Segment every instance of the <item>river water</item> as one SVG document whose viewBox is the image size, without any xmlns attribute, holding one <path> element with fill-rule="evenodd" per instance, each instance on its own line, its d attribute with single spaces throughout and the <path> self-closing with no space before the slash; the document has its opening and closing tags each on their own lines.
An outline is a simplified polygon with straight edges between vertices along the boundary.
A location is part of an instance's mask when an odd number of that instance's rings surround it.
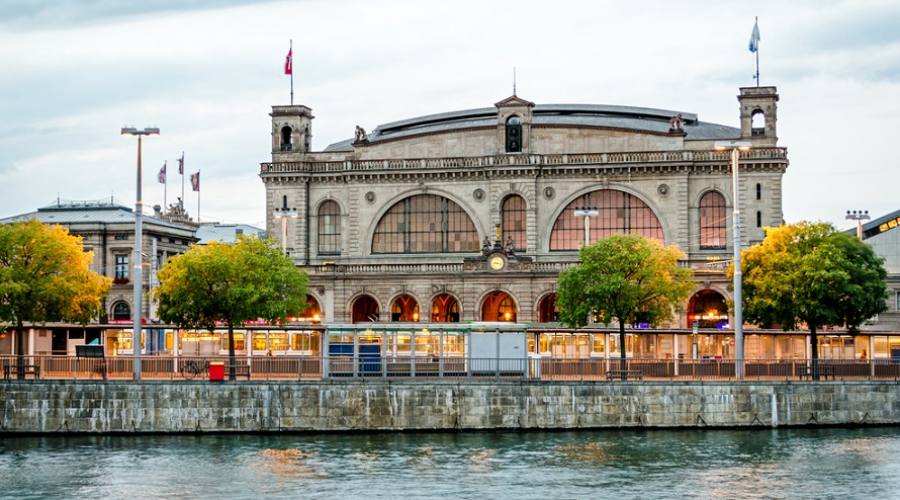
<svg viewBox="0 0 900 500">
<path fill-rule="evenodd" d="M 733 498 L 895 498 L 900 496 L 900 428 L 820 429 L 733 431 L 592 431 L 570 432 L 310 435 L 47 437 L 3 438 L 0 442 L 0 496 L 12 498 L 262 498 L 466 498 L 491 499 L 728 497 Z"/>
</svg>

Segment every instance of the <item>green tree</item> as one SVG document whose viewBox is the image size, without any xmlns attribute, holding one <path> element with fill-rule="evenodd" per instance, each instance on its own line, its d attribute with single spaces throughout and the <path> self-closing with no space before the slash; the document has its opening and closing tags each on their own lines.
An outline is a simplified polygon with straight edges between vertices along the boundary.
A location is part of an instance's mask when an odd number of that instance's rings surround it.
<svg viewBox="0 0 900 500">
<path fill-rule="evenodd" d="M 614 320 L 619 322 L 621 369 L 626 370 L 625 325 L 640 320 L 656 325 L 671 318 L 675 310 L 680 309 L 694 286 L 692 271 L 677 264 L 685 256 L 676 245 L 665 246 L 657 240 L 647 239 L 637 235 L 619 235 L 603 239 L 590 246 L 582 248 L 580 252 L 580 264 L 561 273 L 558 285 L 557 299 L 561 322 L 571 327 L 582 327 L 593 317 L 606 324 Z"/>
<path fill-rule="evenodd" d="M 93 253 L 84 251 L 81 237 L 70 235 L 64 227 L 57 225 L 47 225 L 34 220 L 25 222 L 0 225 L 0 321 L 13 324 L 15 329 L 18 379 L 24 378 L 25 352 L 25 324 L 52 321 L 70 321 L 85 324 L 102 313 L 102 301 L 111 286 L 111 280 L 90 270 Z"/>
<path fill-rule="evenodd" d="M 853 332 L 865 320 L 885 310 L 887 297 L 886 274 L 882 261 L 870 247 L 849 234 L 837 231 L 830 224 L 803 222 L 769 229 L 763 242 L 742 252 L 744 318 L 749 322 L 767 327 L 779 324 L 785 331 L 804 323 L 810 332 L 813 378 L 818 378 L 818 357 L 817 330 L 826 325 L 847 327 Z M 733 266 L 729 271 L 729 276 L 733 276 Z"/>
<path fill-rule="evenodd" d="M 274 247 L 271 240 L 261 240 L 255 237 L 240 237 L 235 244 L 213 243 L 203 246 L 194 246 L 184 254 L 171 258 L 159 272 L 159 286 L 154 292 L 159 302 L 159 313 L 162 320 L 184 327 L 214 329 L 217 322 L 224 323 L 228 329 L 229 379 L 235 380 L 235 364 L 234 328 L 249 320 L 264 319 L 272 322 L 282 321 L 290 315 L 300 313 L 305 305 L 307 289 L 307 276 L 297 269 L 291 260 Z"/>
</svg>

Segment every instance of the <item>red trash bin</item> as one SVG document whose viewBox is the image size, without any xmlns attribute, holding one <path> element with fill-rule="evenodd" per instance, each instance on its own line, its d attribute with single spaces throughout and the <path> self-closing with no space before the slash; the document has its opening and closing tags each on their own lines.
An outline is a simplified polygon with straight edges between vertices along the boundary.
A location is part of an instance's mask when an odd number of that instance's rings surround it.
<svg viewBox="0 0 900 500">
<path fill-rule="evenodd" d="M 224 362 L 217 361 L 209 362 L 209 369 L 208 369 L 210 381 L 224 381 Z"/>
</svg>

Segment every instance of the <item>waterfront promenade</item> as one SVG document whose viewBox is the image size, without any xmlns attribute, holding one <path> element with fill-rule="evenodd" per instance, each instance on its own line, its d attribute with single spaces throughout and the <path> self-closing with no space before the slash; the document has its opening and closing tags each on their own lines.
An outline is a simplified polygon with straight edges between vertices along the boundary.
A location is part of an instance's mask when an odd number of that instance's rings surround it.
<svg viewBox="0 0 900 500">
<path fill-rule="evenodd" d="M 733 359 L 675 359 L 627 358 L 624 372 L 620 358 L 564 359 L 542 357 L 516 358 L 467 358 L 459 356 L 375 356 L 362 354 L 355 356 L 237 356 L 234 368 L 239 380 L 271 380 L 275 381 L 345 379 L 497 379 L 543 381 L 589 381 L 620 380 L 624 374 L 628 380 L 645 381 L 726 381 L 735 379 L 735 363 Z M 70 380 L 74 381 L 131 380 L 133 376 L 133 358 L 129 356 L 90 358 L 70 356 L 25 356 L 21 363 L 16 356 L 0 356 L 5 379 L 16 379 L 16 371 L 21 364 L 27 380 Z M 142 379 L 184 381 L 209 379 L 210 364 L 224 363 L 227 378 L 228 356 L 152 356 L 141 357 Z M 890 359 L 861 360 L 847 359 L 819 359 L 816 364 L 819 378 L 823 380 L 900 380 L 900 363 Z M 803 381 L 813 379 L 813 361 L 808 359 L 750 359 L 745 361 L 745 379 L 765 381 Z"/>
</svg>

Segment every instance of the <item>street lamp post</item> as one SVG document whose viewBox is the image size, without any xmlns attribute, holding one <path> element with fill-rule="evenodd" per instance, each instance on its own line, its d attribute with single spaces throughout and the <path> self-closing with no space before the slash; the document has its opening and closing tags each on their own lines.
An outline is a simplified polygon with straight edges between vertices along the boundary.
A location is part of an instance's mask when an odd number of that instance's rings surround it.
<svg viewBox="0 0 900 500">
<path fill-rule="evenodd" d="M 274 217 L 281 220 L 281 241 L 282 251 L 284 255 L 287 255 L 287 219 L 296 219 L 299 215 L 297 209 L 290 209 L 284 206 L 283 208 L 274 210 Z"/>
<path fill-rule="evenodd" d="M 141 329 L 142 311 L 142 224 L 142 136 L 159 135 L 159 128 L 145 128 L 141 130 L 131 127 L 121 128 L 121 135 L 137 135 L 137 162 L 135 216 L 135 229 L 133 263 L 133 305 L 132 309 L 133 315 L 133 333 L 132 337 L 133 349 L 133 380 L 138 381 L 141 377 L 141 347 L 142 333 Z"/>
<path fill-rule="evenodd" d="M 845 219 L 850 220 L 855 220 L 857 224 L 857 236 L 859 240 L 863 240 L 863 221 L 871 218 L 868 213 L 868 210 L 847 210 Z"/>
<path fill-rule="evenodd" d="M 576 217 L 584 217 L 584 247 L 588 246 L 590 242 L 590 226 L 589 221 L 590 217 L 593 217 L 599 215 L 598 209 L 594 207 L 587 207 L 577 208 L 577 206 L 574 212 Z"/>
<path fill-rule="evenodd" d="M 744 347 L 742 305 L 741 235 L 741 229 L 739 203 L 739 160 L 741 151 L 749 151 L 752 144 L 748 141 L 725 141 L 715 143 L 715 150 L 730 150 L 733 188 L 733 229 L 734 271 L 733 275 L 734 303 L 735 361 L 735 377 L 738 381 L 744 378 Z"/>
</svg>

